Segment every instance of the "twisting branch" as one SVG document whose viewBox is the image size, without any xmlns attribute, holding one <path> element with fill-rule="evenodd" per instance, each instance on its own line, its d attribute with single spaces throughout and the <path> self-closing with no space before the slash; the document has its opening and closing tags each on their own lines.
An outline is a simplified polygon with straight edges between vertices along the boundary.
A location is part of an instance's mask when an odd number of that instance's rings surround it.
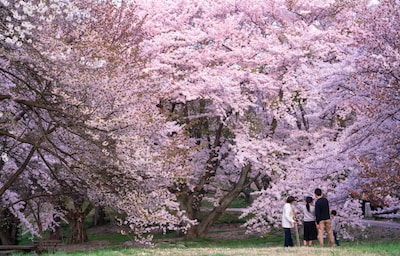
<svg viewBox="0 0 400 256">
<path fill-rule="evenodd" d="M 18 169 L 8 180 L 0 189 L 0 197 L 3 196 L 3 195 L 7 189 L 9 189 L 16 180 L 22 173 L 26 168 L 27 166 L 34 154 L 38 147 L 34 146 L 33 145 L 27 157 L 23 163 Z"/>
</svg>

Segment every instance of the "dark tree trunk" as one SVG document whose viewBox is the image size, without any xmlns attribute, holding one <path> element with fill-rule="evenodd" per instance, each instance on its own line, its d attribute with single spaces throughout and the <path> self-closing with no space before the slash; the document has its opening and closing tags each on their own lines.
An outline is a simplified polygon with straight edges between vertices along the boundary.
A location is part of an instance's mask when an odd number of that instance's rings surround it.
<svg viewBox="0 0 400 256">
<path fill-rule="evenodd" d="M 7 210 L 6 210 L 1 214 L 0 229 L 0 244 L 7 245 L 14 245 L 18 244 L 19 223 L 19 220 L 13 216 L 11 212 Z"/>
<path fill-rule="evenodd" d="M 0 232 L 0 244 L 3 245 L 9 245 L 14 244 L 11 241 L 11 240 L 8 234 L 2 230 Z"/>
<path fill-rule="evenodd" d="M 251 169 L 251 165 L 247 165 L 243 167 L 243 168 L 239 179 L 231 191 L 220 200 L 219 206 L 214 208 L 207 216 L 198 226 L 197 231 L 197 238 L 202 238 L 207 235 L 212 224 L 224 213 L 226 209 L 233 200 L 238 197 L 238 196 L 246 185 L 247 185 L 246 180 L 248 179 L 248 175 Z"/>
<path fill-rule="evenodd" d="M 70 243 L 75 244 L 83 243 L 88 241 L 87 229 L 85 221 L 87 216 L 93 208 L 93 206 L 89 204 L 85 208 L 83 201 L 84 200 L 78 199 L 73 201 L 74 205 L 73 209 L 68 209 L 68 213 L 67 215 L 70 227 Z"/>
<path fill-rule="evenodd" d="M 198 231 L 198 226 L 192 226 L 187 232 L 185 236 L 186 240 L 187 239 L 199 238 Z"/>
<path fill-rule="evenodd" d="M 210 228 L 215 221 L 224 213 L 226 209 L 233 200 L 238 197 L 241 192 L 248 184 L 245 180 L 248 180 L 248 175 L 251 169 L 251 165 L 246 165 L 242 170 L 239 179 L 231 191 L 228 192 L 220 201 L 219 206 L 215 207 L 198 225 L 193 227 L 189 229 L 188 233 L 186 234 L 186 238 L 204 238 L 208 233 Z M 253 181 L 248 181 L 251 182 Z"/>
<path fill-rule="evenodd" d="M 75 212 L 70 212 L 70 216 L 69 221 L 71 231 L 70 238 L 70 243 L 75 244 L 83 243 L 88 241 L 87 230 L 85 224 L 85 218 L 82 213 L 78 210 L 73 211 Z"/>
<path fill-rule="evenodd" d="M 14 245 L 18 244 L 18 228 L 14 226 L 10 229 L 1 230 L 0 233 L 0 244 L 5 245 Z"/>
<path fill-rule="evenodd" d="M 93 221 L 92 225 L 95 226 L 100 226 L 106 224 L 106 220 L 105 219 L 106 215 L 104 207 L 99 206 L 95 208 L 95 212 L 93 217 Z"/>
<path fill-rule="evenodd" d="M 242 192 L 244 195 L 244 200 L 247 204 L 251 204 L 253 200 L 252 201 L 251 192 L 251 185 L 249 177 L 246 182 L 248 184 L 243 188 Z"/>
<path fill-rule="evenodd" d="M 49 239 L 52 240 L 60 240 L 62 239 L 61 232 L 61 225 L 58 225 L 54 227 L 54 230 L 52 230 L 49 236 Z M 61 218 L 57 217 L 55 218 L 55 222 L 60 224 L 61 222 Z"/>
</svg>

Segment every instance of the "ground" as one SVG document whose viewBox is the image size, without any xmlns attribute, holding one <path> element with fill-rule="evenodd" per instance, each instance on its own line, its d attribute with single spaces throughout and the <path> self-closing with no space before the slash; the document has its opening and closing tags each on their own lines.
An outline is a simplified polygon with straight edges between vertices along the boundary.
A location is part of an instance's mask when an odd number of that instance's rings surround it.
<svg viewBox="0 0 400 256">
<path fill-rule="evenodd" d="M 400 237 L 400 228 L 391 228 L 376 226 L 368 227 L 366 231 L 360 233 L 358 238 L 353 242 L 366 241 L 371 241 L 375 242 L 384 241 L 399 241 Z M 251 235 L 246 234 L 244 229 L 238 224 L 218 224 L 211 228 L 208 238 L 219 240 L 222 239 L 237 239 L 244 238 Z M 94 240 L 82 244 L 68 245 L 63 244 L 58 246 L 58 250 L 70 252 L 75 251 L 83 251 L 109 248 L 116 245 L 111 245 L 109 241 L 99 240 Z M 109 235 L 120 232 L 119 228 L 112 225 L 105 225 L 98 227 L 91 228 L 87 231 L 91 234 L 98 234 Z M 174 242 L 179 246 L 179 240 L 183 240 L 182 236 L 173 238 L 163 239 L 155 239 L 155 246 L 167 243 Z M 126 242 L 116 246 L 121 247 L 130 247 L 134 246 L 133 243 Z"/>
<path fill-rule="evenodd" d="M 245 234 L 245 229 L 241 228 L 239 224 L 218 224 L 211 228 L 210 232 L 208 237 L 214 239 L 229 239 L 242 238 L 250 235 Z M 82 251 L 98 249 L 107 248 L 113 247 L 112 246 L 109 241 L 99 240 L 94 240 L 85 243 L 79 244 L 63 244 L 58 246 L 58 250 L 66 251 L 70 252 L 75 251 Z M 101 234 L 106 235 L 120 232 L 120 228 L 112 225 L 103 225 L 105 226 L 94 227 L 89 229 L 88 232 L 90 234 Z M 173 237 L 175 238 L 161 239 L 155 239 L 155 245 L 157 245 L 174 241 L 177 242 L 184 239 L 183 237 Z M 128 242 L 121 244 L 121 247 L 129 247 L 134 246 Z"/>
</svg>

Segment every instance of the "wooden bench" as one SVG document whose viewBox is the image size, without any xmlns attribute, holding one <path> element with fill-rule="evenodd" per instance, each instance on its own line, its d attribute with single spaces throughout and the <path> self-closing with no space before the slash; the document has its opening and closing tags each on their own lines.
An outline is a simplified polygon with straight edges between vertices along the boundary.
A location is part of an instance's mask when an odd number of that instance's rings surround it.
<svg viewBox="0 0 400 256">
<path fill-rule="evenodd" d="M 57 246 L 60 242 L 60 240 L 47 240 L 43 239 L 45 240 L 40 240 L 37 242 L 33 244 L 21 245 L 0 245 L 0 254 L 10 254 L 14 252 L 19 252 L 23 251 L 24 252 L 28 252 L 35 251 L 39 253 L 48 252 L 55 252 Z"/>
<path fill-rule="evenodd" d="M 41 253 L 46 252 L 55 252 L 57 246 L 60 242 L 60 240 L 50 240 L 42 239 L 38 241 L 37 246 L 37 252 Z"/>
<path fill-rule="evenodd" d="M 25 245 L 0 245 L 0 254 L 9 254 L 11 253 L 20 251 L 27 252 L 35 251 L 37 248 L 37 244 L 29 244 Z"/>
</svg>

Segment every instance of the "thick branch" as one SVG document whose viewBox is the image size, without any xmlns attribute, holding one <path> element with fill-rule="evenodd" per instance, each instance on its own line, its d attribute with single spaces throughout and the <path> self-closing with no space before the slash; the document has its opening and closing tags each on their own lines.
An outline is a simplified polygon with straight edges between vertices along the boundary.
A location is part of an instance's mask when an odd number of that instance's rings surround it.
<svg viewBox="0 0 400 256">
<path fill-rule="evenodd" d="M 233 189 L 228 192 L 220 201 L 219 206 L 215 207 L 200 224 L 198 228 L 198 233 L 200 237 L 208 232 L 208 230 L 213 223 L 223 214 L 229 205 L 234 199 L 238 197 L 238 196 L 246 185 L 249 185 L 246 183 L 248 176 L 251 169 L 251 164 L 247 164 L 247 165 L 243 167 L 239 179 L 236 183 Z"/>
<path fill-rule="evenodd" d="M 23 163 L 18 169 L 9 179 L 0 189 L 0 197 L 4 194 L 7 189 L 9 189 L 16 180 L 22 173 L 26 168 L 27 166 L 34 154 L 37 149 L 37 147 L 33 146 L 30 151 L 27 157 Z"/>
</svg>

